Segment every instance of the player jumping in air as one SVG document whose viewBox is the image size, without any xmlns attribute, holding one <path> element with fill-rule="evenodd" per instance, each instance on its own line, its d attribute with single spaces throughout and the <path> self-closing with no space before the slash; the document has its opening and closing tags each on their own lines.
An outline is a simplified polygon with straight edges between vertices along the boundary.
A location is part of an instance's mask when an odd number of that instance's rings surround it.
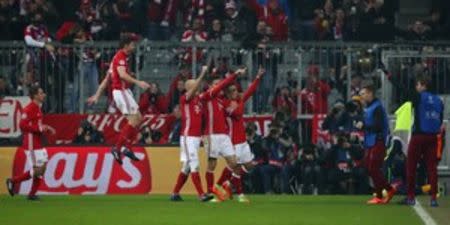
<svg viewBox="0 0 450 225">
<path fill-rule="evenodd" d="M 129 87 L 134 84 L 145 90 L 151 86 L 147 82 L 135 79 L 130 73 L 128 69 L 128 56 L 134 52 L 136 39 L 131 36 L 126 36 L 120 40 L 120 49 L 113 58 L 110 67 L 110 76 L 105 77 L 96 94 L 88 99 L 89 104 L 95 103 L 98 99 L 101 92 L 105 87 L 109 78 L 111 82 L 113 101 L 121 113 L 126 116 L 128 123 L 122 128 L 116 143 L 111 150 L 111 152 L 118 163 L 122 164 L 121 154 L 126 156 L 135 161 L 139 160 L 131 150 L 130 145 L 136 137 L 139 131 L 139 126 L 142 120 L 142 116 L 137 108 L 139 108 Z"/>
</svg>

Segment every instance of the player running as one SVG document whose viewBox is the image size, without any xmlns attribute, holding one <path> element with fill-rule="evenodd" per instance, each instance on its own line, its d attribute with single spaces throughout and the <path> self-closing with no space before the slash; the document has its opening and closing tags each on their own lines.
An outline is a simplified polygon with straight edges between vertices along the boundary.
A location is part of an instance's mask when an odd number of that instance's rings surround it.
<svg viewBox="0 0 450 225">
<path fill-rule="evenodd" d="M 22 148 L 27 156 L 27 162 L 32 166 L 30 170 L 22 174 L 6 180 L 7 190 L 12 197 L 16 194 L 16 185 L 18 185 L 22 182 L 32 178 L 32 186 L 27 198 L 29 200 L 39 200 L 39 198 L 36 194 L 39 187 L 42 181 L 42 177 L 45 172 L 48 159 L 48 155 L 46 149 L 42 147 L 41 139 L 44 133 L 49 133 L 54 134 L 55 130 L 48 125 L 42 124 L 43 114 L 41 110 L 41 107 L 45 99 L 46 95 L 40 86 L 32 86 L 29 91 L 29 95 L 32 100 L 23 110 L 19 126 L 23 135 Z"/>
<path fill-rule="evenodd" d="M 237 174 L 233 173 L 233 170 L 229 167 L 225 167 L 216 185 L 221 185 L 218 187 L 220 190 L 222 186 L 229 198 L 233 197 L 231 192 L 230 181 L 233 186 L 238 196 L 238 201 L 241 202 L 248 203 L 249 199 L 242 193 L 242 185 L 241 174 L 246 173 L 254 167 L 253 160 L 254 157 L 247 142 L 245 133 L 244 114 L 245 104 L 247 101 L 253 94 L 256 90 L 260 82 L 261 77 L 265 74 L 265 69 L 260 68 L 255 80 L 250 85 L 244 93 L 239 93 L 235 85 L 230 85 L 227 89 L 227 99 L 225 105 L 226 111 L 228 116 L 227 121 L 230 131 L 230 135 L 237 159 L 237 162 L 242 170 Z"/>
<path fill-rule="evenodd" d="M 131 90 L 129 89 L 132 84 L 134 84 L 145 90 L 151 86 L 147 82 L 135 79 L 129 72 L 128 61 L 128 56 L 134 52 L 136 39 L 131 36 L 126 36 L 120 40 L 120 50 L 116 53 L 111 62 L 110 69 L 110 78 L 108 75 L 102 82 L 102 84 L 110 79 L 112 88 L 112 94 L 115 105 L 122 114 L 126 116 L 128 123 L 122 128 L 116 143 L 112 148 L 111 152 L 118 163 L 122 164 L 121 154 L 126 156 L 135 161 L 139 160 L 131 150 L 130 145 L 136 137 L 139 131 L 139 126 L 142 120 L 142 116 L 139 111 L 139 107 L 133 97 Z M 88 103 L 95 103 L 98 99 L 99 95 L 106 84 L 100 86 L 95 95 L 88 99 Z"/>
<path fill-rule="evenodd" d="M 181 171 L 178 176 L 176 185 L 175 185 L 171 199 L 173 201 L 183 201 L 179 193 L 188 178 L 189 173 L 191 174 L 191 178 L 197 191 L 200 200 L 204 202 L 211 200 L 214 196 L 207 194 L 205 194 L 203 190 L 199 173 L 199 164 L 198 151 L 200 146 L 202 131 L 202 117 L 203 107 L 200 92 L 200 86 L 208 68 L 207 66 L 203 66 L 200 76 L 195 80 L 187 80 L 185 84 L 186 93 L 180 98 L 180 109 L 182 112 L 182 118 L 181 116 L 182 126 L 181 128 L 182 132 L 180 139 L 180 160 L 183 164 Z"/>
<path fill-rule="evenodd" d="M 365 105 L 364 112 L 364 122 L 359 122 L 355 123 L 355 127 L 364 131 L 364 142 L 365 154 L 364 161 L 369 175 L 373 180 L 376 196 L 367 202 L 367 204 L 386 204 L 391 200 L 396 192 L 396 187 L 393 186 L 386 180 L 381 171 L 386 153 L 386 144 L 390 132 L 387 113 L 380 100 L 375 97 L 375 87 L 372 85 L 365 85 L 360 92 L 361 97 Z M 388 193 L 384 199 L 382 193 L 384 188 Z"/>
</svg>

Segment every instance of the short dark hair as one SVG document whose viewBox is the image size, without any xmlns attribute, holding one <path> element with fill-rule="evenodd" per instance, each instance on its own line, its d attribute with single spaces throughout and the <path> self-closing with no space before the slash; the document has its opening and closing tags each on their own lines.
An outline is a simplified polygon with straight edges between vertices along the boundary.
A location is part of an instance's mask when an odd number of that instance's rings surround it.
<svg viewBox="0 0 450 225">
<path fill-rule="evenodd" d="M 367 83 L 369 84 L 364 84 L 362 87 L 362 89 L 365 89 L 374 94 L 376 90 L 375 85 L 372 83 Z"/>
<path fill-rule="evenodd" d="M 420 74 L 421 75 L 417 75 L 416 79 L 416 83 L 419 83 L 427 88 L 429 88 L 430 82 L 431 84 L 431 79 L 430 77 L 426 75 Z"/>
<path fill-rule="evenodd" d="M 37 95 L 39 93 L 39 89 L 40 89 L 42 88 L 38 85 L 31 85 L 29 89 L 29 97 L 33 99 L 35 95 Z"/>
<path fill-rule="evenodd" d="M 127 45 L 131 43 L 136 41 L 136 38 L 131 35 L 123 35 L 125 36 L 121 37 L 119 44 L 119 48 L 123 48 Z"/>
</svg>

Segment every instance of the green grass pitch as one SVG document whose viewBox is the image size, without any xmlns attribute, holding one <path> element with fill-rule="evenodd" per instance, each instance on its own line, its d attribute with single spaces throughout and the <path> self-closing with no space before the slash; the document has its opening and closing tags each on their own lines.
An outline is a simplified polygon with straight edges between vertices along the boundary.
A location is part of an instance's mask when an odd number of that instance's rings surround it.
<svg viewBox="0 0 450 225">
<path fill-rule="evenodd" d="M 0 225 L 115 225 L 178 225 L 200 225 L 204 224 L 221 225 L 237 225 L 241 224 L 256 225 L 374 225 L 417 225 L 423 223 L 411 207 L 392 204 L 380 206 L 369 206 L 364 203 L 369 196 L 256 196 L 249 196 L 251 200 L 250 204 L 239 203 L 234 200 L 221 203 L 201 203 L 193 196 L 184 196 L 185 202 L 168 202 L 168 196 L 160 195 L 136 196 L 42 196 L 41 202 L 27 202 L 23 196 L 10 197 L 5 195 L 0 195 Z M 444 225 L 449 212 L 450 201 L 441 199 L 441 207 L 436 211 L 429 214 L 438 217 L 442 216 Z M 423 206 L 427 203 L 427 199 L 422 198 Z"/>
</svg>

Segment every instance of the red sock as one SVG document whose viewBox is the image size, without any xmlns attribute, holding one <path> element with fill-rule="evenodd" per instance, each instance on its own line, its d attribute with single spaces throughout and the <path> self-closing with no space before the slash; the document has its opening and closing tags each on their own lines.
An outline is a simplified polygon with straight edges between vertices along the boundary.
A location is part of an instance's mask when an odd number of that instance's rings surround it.
<svg viewBox="0 0 450 225">
<path fill-rule="evenodd" d="M 120 133 L 115 146 L 117 149 L 117 151 L 121 151 L 122 145 L 123 147 L 126 143 L 128 139 L 129 133 L 132 132 L 133 127 L 129 124 L 127 123 L 122 129 Z"/>
<path fill-rule="evenodd" d="M 28 171 L 20 175 L 13 177 L 12 180 L 13 183 L 18 183 L 22 182 L 31 178 L 31 176 L 30 171 Z"/>
<path fill-rule="evenodd" d="M 180 172 L 177 179 L 177 182 L 173 190 L 173 194 L 179 194 L 179 193 L 181 189 L 184 185 L 187 180 L 188 176 L 189 175 L 182 172 Z"/>
<path fill-rule="evenodd" d="M 200 176 L 198 172 L 192 172 L 191 175 L 192 182 L 193 182 L 199 196 L 201 196 L 205 193 L 204 192 L 202 188 L 201 180 Z"/>
<path fill-rule="evenodd" d="M 212 193 L 213 186 L 214 184 L 214 173 L 210 171 L 207 171 L 205 175 L 207 186 L 207 191 L 208 193 Z"/>
<path fill-rule="evenodd" d="M 228 167 L 225 167 L 222 172 L 221 176 L 217 182 L 217 184 L 221 185 L 226 181 L 230 179 L 232 174 L 232 170 Z"/>
<path fill-rule="evenodd" d="M 41 183 L 41 180 L 43 179 L 34 177 L 32 183 L 31 190 L 29 194 L 29 196 L 33 196 L 37 194 L 36 193 Z"/>
<path fill-rule="evenodd" d="M 241 176 L 234 173 L 232 175 L 231 182 L 234 187 L 236 192 L 238 195 L 242 194 L 242 187 Z"/>
<path fill-rule="evenodd" d="M 135 128 L 137 127 L 132 127 L 130 124 L 129 132 L 128 133 L 127 140 L 125 144 L 125 146 L 129 149 L 131 149 L 132 146 L 136 140 L 136 138 L 139 132 L 139 129 Z"/>
</svg>

